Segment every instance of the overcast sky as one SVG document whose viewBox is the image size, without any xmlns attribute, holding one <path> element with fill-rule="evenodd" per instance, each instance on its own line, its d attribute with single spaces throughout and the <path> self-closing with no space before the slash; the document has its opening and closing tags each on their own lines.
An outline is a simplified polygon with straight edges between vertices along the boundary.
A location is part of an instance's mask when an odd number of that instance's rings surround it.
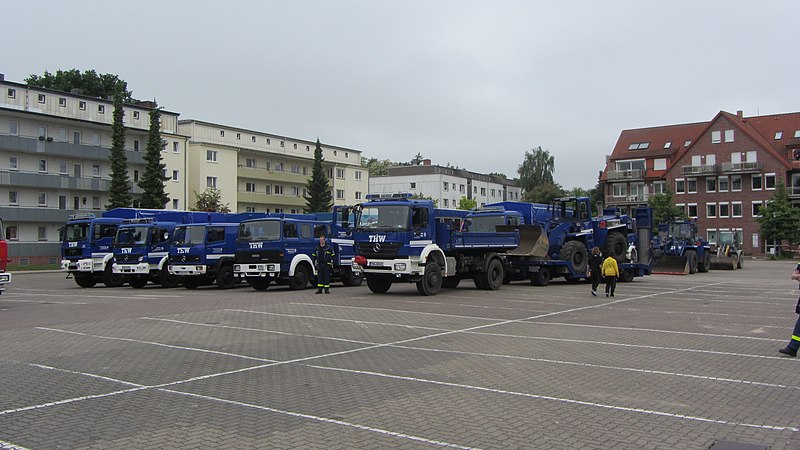
<svg viewBox="0 0 800 450">
<path fill-rule="evenodd" d="M 800 36 L 797 31 L 800 4 L 797 0 L 757 1 L 728 0 L 522 1 L 377 0 L 273 1 L 65 1 L 5 0 L 0 6 L 2 16 L 0 70 L 9 81 L 22 82 L 27 75 L 72 68 L 118 74 L 139 99 L 155 99 L 167 110 L 180 113 L 182 119 L 195 119 L 282 135 L 362 150 L 364 156 L 407 162 L 419 153 L 441 165 L 451 164 L 477 172 L 502 172 L 514 178 L 527 150 L 540 146 L 555 156 L 556 181 L 564 187 L 593 187 L 622 129 L 711 120 L 721 110 L 748 116 L 800 111 Z"/>
</svg>

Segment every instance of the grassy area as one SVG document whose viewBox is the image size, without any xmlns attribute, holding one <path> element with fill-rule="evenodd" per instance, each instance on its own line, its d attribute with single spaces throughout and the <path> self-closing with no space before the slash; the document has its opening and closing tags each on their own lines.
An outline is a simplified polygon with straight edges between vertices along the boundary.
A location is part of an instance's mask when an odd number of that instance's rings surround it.
<svg viewBox="0 0 800 450">
<path fill-rule="evenodd" d="M 14 264 L 9 264 L 7 267 L 7 271 L 12 272 L 28 271 L 45 270 L 56 270 L 60 269 L 60 264 L 32 265 L 27 265 L 23 266 Z"/>
</svg>

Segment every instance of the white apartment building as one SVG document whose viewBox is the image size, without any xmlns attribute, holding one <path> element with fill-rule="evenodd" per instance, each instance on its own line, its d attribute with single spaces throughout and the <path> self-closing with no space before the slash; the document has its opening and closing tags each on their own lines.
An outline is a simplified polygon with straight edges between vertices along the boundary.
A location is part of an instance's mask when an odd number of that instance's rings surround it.
<svg viewBox="0 0 800 450">
<path fill-rule="evenodd" d="M 76 94 L 31 87 L 8 81 L 0 73 L 0 216 L 5 224 L 11 260 L 18 265 L 55 263 L 59 254 L 59 229 L 71 214 L 89 212 L 101 213 L 107 204 L 111 170 L 109 160 L 113 119 L 113 105 L 111 101 Z M 178 114 L 161 110 L 162 152 L 167 174 L 171 179 L 165 187 L 171 199 L 166 208 L 183 209 L 186 204 L 186 192 L 183 180 L 186 173 L 186 137 L 177 134 Z M 135 183 L 143 172 L 145 163 L 143 157 L 147 140 L 151 104 L 145 102 L 138 105 L 125 105 L 126 153 L 134 198 L 142 191 Z"/>
<path fill-rule="evenodd" d="M 390 167 L 386 176 L 375 176 L 370 179 L 369 186 L 369 193 L 406 193 L 417 194 L 437 200 L 438 208 L 457 208 L 462 197 L 475 200 L 478 206 L 505 201 L 520 201 L 522 197 L 522 189 L 516 186 L 514 181 L 495 176 L 481 174 L 461 169 L 432 165 L 430 160 L 426 159 L 419 165 L 398 166 Z"/>
<path fill-rule="evenodd" d="M 316 142 L 195 120 L 179 120 L 178 131 L 183 135 L 191 136 L 188 143 L 189 165 L 187 187 L 192 205 L 196 200 L 196 195 L 211 187 L 221 190 L 223 204 L 227 204 L 233 212 L 269 212 L 302 213 L 306 205 L 306 186 L 312 172 Z M 331 190 L 335 205 L 350 205 L 363 200 L 369 186 L 369 175 L 367 170 L 361 167 L 361 151 L 322 144 L 324 164 L 331 182 Z"/>
</svg>

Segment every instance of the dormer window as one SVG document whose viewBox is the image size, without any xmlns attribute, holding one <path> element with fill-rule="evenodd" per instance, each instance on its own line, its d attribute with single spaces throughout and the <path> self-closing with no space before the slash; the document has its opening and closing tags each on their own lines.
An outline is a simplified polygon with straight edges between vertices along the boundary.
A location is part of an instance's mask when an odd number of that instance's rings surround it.
<svg viewBox="0 0 800 450">
<path fill-rule="evenodd" d="M 774 139 L 777 140 L 781 139 L 782 137 L 782 131 L 777 131 L 776 133 L 775 131 Z"/>
<path fill-rule="evenodd" d="M 649 142 L 641 142 L 639 143 L 634 143 L 630 144 L 628 149 L 631 150 L 640 150 L 647 149 L 649 146 Z"/>
<path fill-rule="evenodd" d="M 690 140 L 686 140 L 684 144 L 684 147 L 689 147 L 692 143 L 692 141 Z"/>
<path fill-rule="evenodd" d="M 670 148 L 672 143 L 671 141 L 667 141 L 664 146 L 663 148 L 665 149 L 669 149 Z"/>
</svg>

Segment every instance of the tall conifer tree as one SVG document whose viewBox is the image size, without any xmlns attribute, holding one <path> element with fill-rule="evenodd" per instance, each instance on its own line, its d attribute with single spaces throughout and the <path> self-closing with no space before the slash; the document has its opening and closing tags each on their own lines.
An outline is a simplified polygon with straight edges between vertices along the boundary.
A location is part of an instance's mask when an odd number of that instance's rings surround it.
<svg viewBox="0 0 800 450">
<path fill-rule="evenodd" d="M 328 177 L 323 166 L 323 158 L 322 151 L 319 139 L 317 139 L 314 155 L 314 162 L 312 170 L 312 176 L 307 180 L 306 212 L 329 212 L 334 204 Z"/>
<path fill-rule="evenodd" d="M 112 134 L 112 146 L 110 150 L 109 159 L 111 170 L 111 178 L 109 192 L 109 203 L 105 208 L 110 209 L 120 207 L 128 207 L 132 206 L 131 185 L 127 170 L 128 169 L 127 158 L 125 151 L 125 130 L 123 121 L 124 115 L 124 108 L 121 94 L 114 95 L 114 104 Z"/>
<path fill-rule="evenodd" d="M 169 197 L 165 191 L 165 183 L 167 179 L 164 173 L 166 165 L 162 163 L 161 156 L 161 151 L 163 147 L 160 131 L 160 108 L 156 107 L 149 114 L 150 122 L 148 138 L 146 149 L 144 157 L 146 164 L 141 178 L 138 184 L 143 191 L 139 207 L 153 209 L 165 209 L 165 204 L 169 201 Z"/>
</svg>

